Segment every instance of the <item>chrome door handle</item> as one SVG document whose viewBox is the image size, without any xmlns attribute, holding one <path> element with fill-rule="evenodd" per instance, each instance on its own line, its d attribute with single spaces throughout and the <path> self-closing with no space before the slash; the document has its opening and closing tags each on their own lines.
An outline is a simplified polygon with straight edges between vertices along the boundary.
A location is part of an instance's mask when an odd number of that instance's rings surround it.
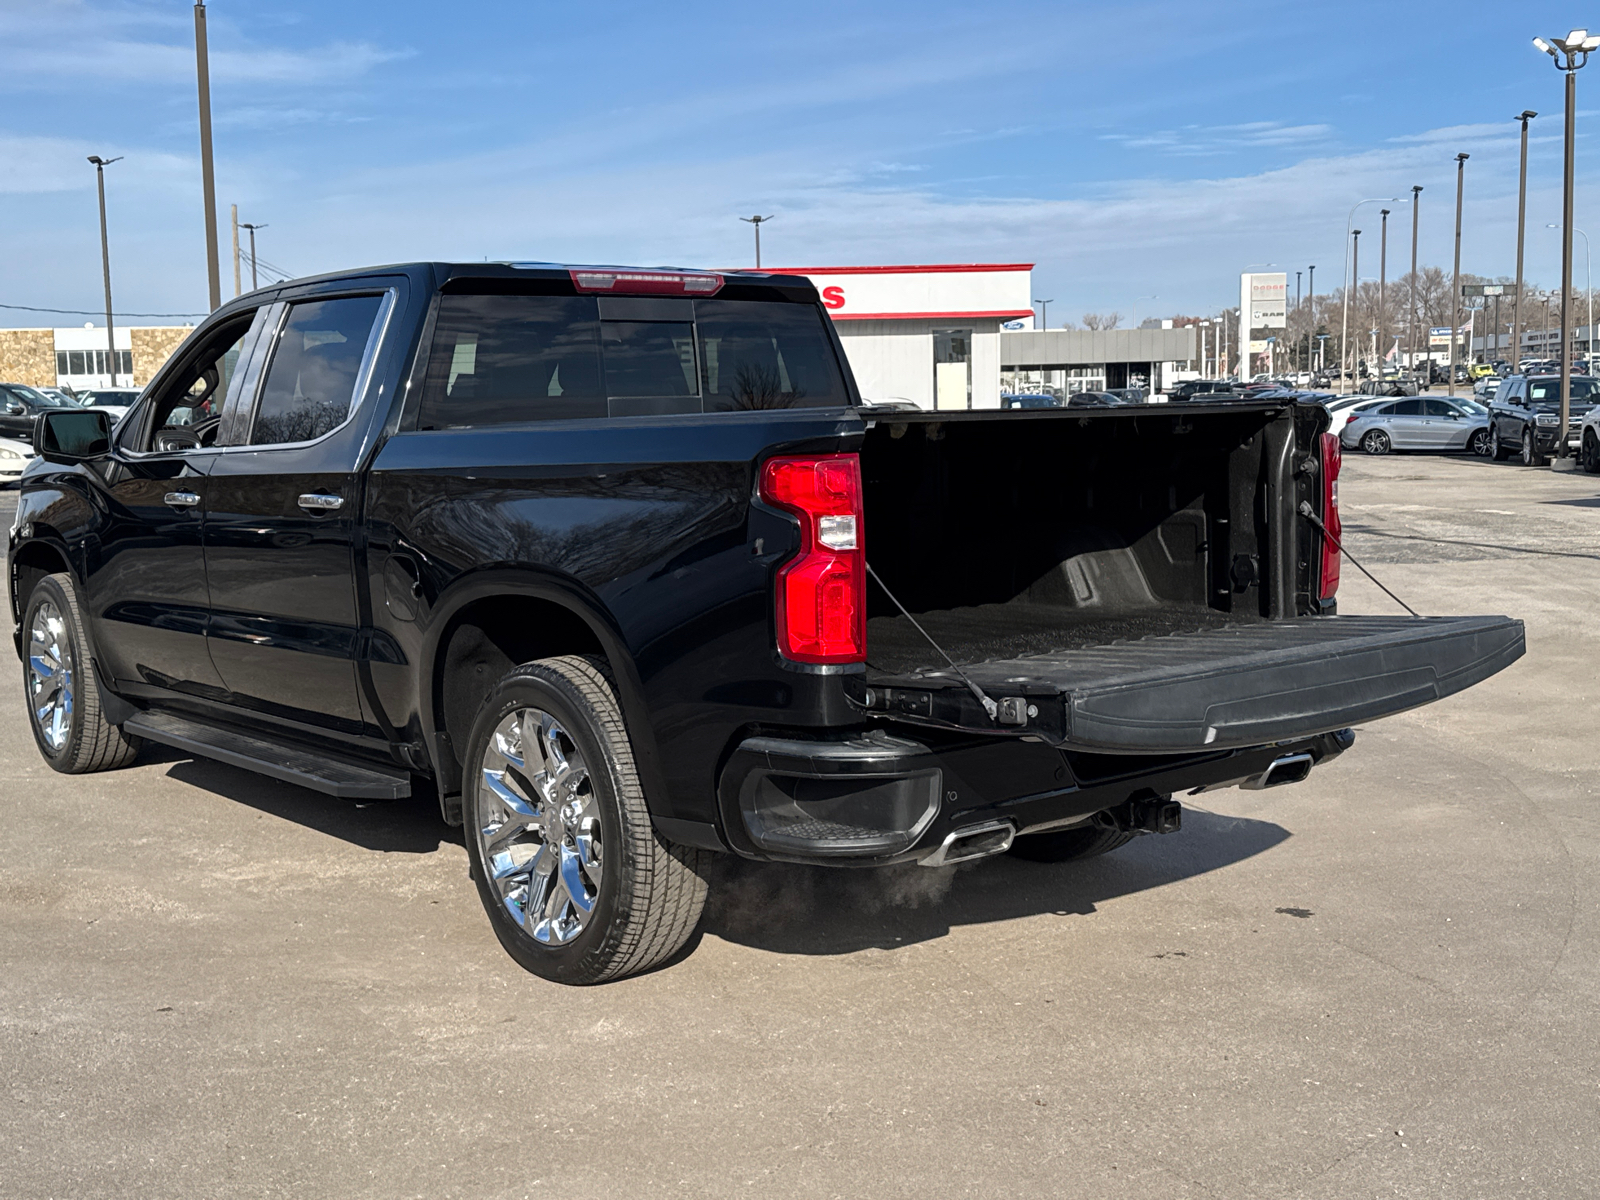
<svg viewBox="0 0 1600 1200">
<path fill-rule="evenodd" d="M 329 512 L 338 510 L 344 505 L 344 499 L 336 495 L 320 493 L 308 493 L 299 495 L 297 503 L 304 510 L 311 512 Z"/>
<path fill-rule="evenodd" d="M 197 494 L 187 491 L 167 492 L 164 497 L 164 503 L 170 506 L 187 508 L 199 505 L 202 498 Z"/>
</svg>

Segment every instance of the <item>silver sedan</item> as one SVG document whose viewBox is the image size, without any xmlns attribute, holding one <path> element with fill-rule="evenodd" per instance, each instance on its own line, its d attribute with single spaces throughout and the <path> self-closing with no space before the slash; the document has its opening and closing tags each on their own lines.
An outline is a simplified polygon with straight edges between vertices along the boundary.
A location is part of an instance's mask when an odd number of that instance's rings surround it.
<svg viewBox="0 0 1600 1200">
<path fill-rule="evenodd" d="M 1424 396 L 1402 399 L 1365 409 L 1352 416 L 1340 434 L 1341 445 L 1347 449 L 1359 448 L 1368 454 L 1381 455 L 1393 450 L 1462 451 L 1484 456 L 1489 452 L 1487 416 L 1478 407 L 1439 397 Z"/>
</svg>

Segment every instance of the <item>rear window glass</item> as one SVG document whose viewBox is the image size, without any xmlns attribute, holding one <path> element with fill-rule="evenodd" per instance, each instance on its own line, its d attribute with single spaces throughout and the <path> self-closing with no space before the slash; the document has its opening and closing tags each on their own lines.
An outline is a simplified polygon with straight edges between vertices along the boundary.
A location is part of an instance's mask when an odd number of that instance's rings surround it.
<svg viewBox="0 0 1600 1200">
<path fill-rule="evenodd" d="M 760 301 L 677 300 L 657 306 L 584 297 L 446 294 L 441 298 L 418 421 L 422 428 L 447 428 L 585 418 L 847 405 L 849 400 L 822 312 L 810 305 Z"/>
</svg>

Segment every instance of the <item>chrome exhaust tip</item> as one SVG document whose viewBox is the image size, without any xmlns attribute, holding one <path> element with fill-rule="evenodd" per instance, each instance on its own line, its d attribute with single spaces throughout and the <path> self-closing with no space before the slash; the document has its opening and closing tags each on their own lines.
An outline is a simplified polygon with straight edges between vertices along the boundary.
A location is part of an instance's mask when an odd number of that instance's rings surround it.
<svg viewBox="0 0 1600 1200">
<path fill-rule="evenodd" d="M 1012 845 L 1016 831 L 1012 823 L 1005 821 L 991 821 L 951 831 L 933 852 L 919 861 L 919 865 L 926 867 L 937 867 L 953 865 L 1005 852 Z"/>
<path fill-rule="evenodd" d="M 1281 757 L 1273 761 L 1263 773 L 1240 784 L 1243 789 L 1258 790 L 1304 781 L 1308 776 L 1313 765 L 1313 757 L 1308 753 L 1303 752 Z"/>
</svg>

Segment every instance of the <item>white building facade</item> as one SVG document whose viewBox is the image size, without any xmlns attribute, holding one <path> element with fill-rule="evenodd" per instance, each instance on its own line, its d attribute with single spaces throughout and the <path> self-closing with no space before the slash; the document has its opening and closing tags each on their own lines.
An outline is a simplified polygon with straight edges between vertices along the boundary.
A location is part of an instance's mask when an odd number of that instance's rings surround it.
<svg viewBox="0 0 1600 1200">
<path fill-rule="evenodd" d="M 1031 264 L 946 264 L 784 269 L 776 273 L 804 275 L 814 282 L 839 334 L 863 397 L 868 400 L 907 399 L 929 410 L 998 409 L 1001 403 L 1001 326 L 1005 322 L 1031 318 Z"/>
</svg>

